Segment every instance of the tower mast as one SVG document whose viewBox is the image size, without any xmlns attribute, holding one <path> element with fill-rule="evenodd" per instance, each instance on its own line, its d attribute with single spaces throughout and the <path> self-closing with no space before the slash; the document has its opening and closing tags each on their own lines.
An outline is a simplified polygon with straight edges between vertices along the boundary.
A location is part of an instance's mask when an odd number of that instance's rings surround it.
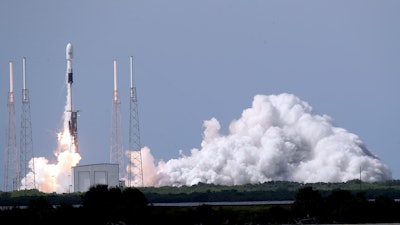
<svg viewBox="0 0 400 225">
<path fill-rule="evenodd" d="M 24 56 L 23 61 L 23 78 L 22 101 L 21 127 L 20 134 L 20 160 L 19 164 L 20 168 L 20 177 L 27 177 L 22 184 L 22 189 L 36 189 L 35 167 L 35 163 L 33 147 L 32 134 L 32 129 L 30 107 L 29 92 L 26 86 L 26 59 Z M 27 176 L 29 169 L 29 161 L 32 160 L 32 176 Z"/>
<path fill-rule="evenodd" d="M 114 61 L 114 86 L 113 97 L 112 106 L 113 104 L 112 111 L 112 123 L 111 138 L 110 159 L 110 163 L 115 163 L 119 165 L 119 176 L 120 180 L 125 177 L 125 172 L 124 166 L 125 168 L 123 153 L 122 137 L 121 112 L 121 103 L 119 97 L 117 86 L 117 64 L 115 59 Z"/>
<path fill-rule="evenodd" d="M 17 190 L 20 183 L 18 165 L 18 153 L 16 139 L 16 120 L 14 99 L 13 80 L 13 62 L 11 61 L 9 62 L 10 76 L 10 90 L 8 96 L 8 101 L 7 105 L 8 111 L 8 119 L 6 135 L 6 139 L 7 145 L 5 151 L 6 157 L 5 155 L 4 172 L 4 189 L 6 192 L 9 191 Z"/>
<path fill-rule="evenodd" d="M 140 135 L 139 122 L 138 109 L 138 105 L 135 86 L 133 84 L 133 58 L 131 55 L 130 60 L 130 109 L 129 132 L 129 149 L 128 180 L 129 186 L 143 186 L 143 176 L 142 163 L 141 150 Z M 134 183 L 132 185 L 133 179 L 134 179 Z M 133 174 L 134 178 L 132 178 Z"/>
</svg>

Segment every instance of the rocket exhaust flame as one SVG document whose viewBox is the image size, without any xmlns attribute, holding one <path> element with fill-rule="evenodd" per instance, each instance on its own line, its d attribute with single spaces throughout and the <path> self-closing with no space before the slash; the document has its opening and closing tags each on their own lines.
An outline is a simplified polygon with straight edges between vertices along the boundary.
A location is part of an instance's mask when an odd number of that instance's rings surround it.
<svg viewBox="0 0 400 225">
<path fill-rule="evenodd" d="M 76 151 L 75 146 L 72 141 L 73 137 L 70 133 L 68 123 L 68 119 L 70 118 L 70 114 L 67 110 L 69 107 L 68 100 L 66 106 L 66 110 L 64 113 L 64 126 L 62 131 L 57 134 L 57 138 L 58 144 L 57 148 L 54 152 L 54 154 L 57 159 L 57 163 L 49 163 L 49 160 L 43 157 L 38 157 L 30 160 L 29 167 L 31 171 L 23 179 L 22 183 L 26 183 L 25 180 L 32 180 L 35 174 L 36 180 L 37 190 L 48 193 L 54 192 L 61 193 L 66 193 L 71 191 L 71 168 L 77 165 L 81 159 L 80 154 Z M 33 173 L 33 160 L 35 164 L 35 173 Z M 29 189 L 35 187 L 26 187 Z"/>
</svg>

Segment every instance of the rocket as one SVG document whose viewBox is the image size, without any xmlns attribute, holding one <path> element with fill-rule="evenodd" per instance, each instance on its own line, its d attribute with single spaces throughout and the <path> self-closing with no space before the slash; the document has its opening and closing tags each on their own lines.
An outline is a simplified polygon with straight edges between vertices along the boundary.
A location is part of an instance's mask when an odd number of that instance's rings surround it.
<svg viewBox="0 0 400 225">
<path fill-rule="evenodd" d="M 69 90 L 67 99 L 69 103 L 69 107 L 68 112 L 70 112 L 70 118 L 68 118 L 69 132 L 72 138 L 72 143 L 75 147 L 75 152 L 79 153 L 78 149 L 78 145 L 77 126 L 77 112 L 79 111 L 74 110 L 73 105 L 72 93 L 73 75 L 72 63 L 73 57 L 73 51 L 72 44 L 68 43 L 66 47 L 67 72 L 66 74 L 67 78 L 66 80 L 67 82 L 68 90 Z"/>
</svg>

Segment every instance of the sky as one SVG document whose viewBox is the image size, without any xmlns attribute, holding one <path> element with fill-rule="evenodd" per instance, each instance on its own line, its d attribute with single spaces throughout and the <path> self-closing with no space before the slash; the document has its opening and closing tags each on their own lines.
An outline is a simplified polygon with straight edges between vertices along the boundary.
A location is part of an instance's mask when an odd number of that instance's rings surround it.
<svg viewBox="0 0 400 225">
<path fill-rule="evenodd" d="M 190 154 L 193 148 L 201 148 L 204 132 L 203 122 L 215 118 L 219 121 L 221 134 L 228 134 L 231 122 L 241 117 L 244 110 L 251 107 L 255 95 L 278 95 L 284 93 L 293 94 L 312 107 L 313 113 L 331 117 L 334 126 L 343 128 L 359 137 L 368 149 L 390 168 L 394 179 L 400 179 L 400 140 L 398 131 L 400 110 L 399 96 L 400 72 L 400 1 L 267 1 L 209 0 L 199 1 L 169 0 L 66 1 L 20 1 L 5 0 L 0 2 L 0 29 L 1 33 L 0 54 L 0 147 L 4 150 L 6 143 L 7 102 L 9 87 L 9 61 L 13 61 L 14 68 L 17 127 L 20 122 L 22 78 L 22 57 L 26 57 L 27 71 L 27 86 L 29 90 L 33 135 L 34 155 L 56 161 L 54 152 L 57 148 L 57 134 L 63 126 L 63 116 L 66 97 L 65 75 L 66 71 L 65 48 L 70 41 L 74 50 L 73 68 L 74 72 L 74 108 L 79 109 L 78 130 L 81 164 L 107 163 L 110 159 L 111 122 L 113 87 L 113 60 L 117 60 L 118 85 L 121 102 L 123 142 L 127 147 L 129 116 L 129 56 L 134 57 L 134 82 L 137 92 L 139 111 L 141 145 L 149 148 L 155 161 L 166 161 Z M 0 158 L 4 162 L 4 152 Z"/>
</svg>

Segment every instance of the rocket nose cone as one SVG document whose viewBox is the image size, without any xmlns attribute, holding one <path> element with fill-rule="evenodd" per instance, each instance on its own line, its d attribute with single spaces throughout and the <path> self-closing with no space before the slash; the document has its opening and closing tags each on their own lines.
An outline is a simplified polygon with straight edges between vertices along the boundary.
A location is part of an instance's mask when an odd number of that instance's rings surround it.
<svg viewBox="0 0 400 225">
<path fill-rule="evenodd" d="M 68 43 L 66 47 L 66 59 L 68 60 L 72 60 L 73 58 L 73 51 L 72 44 L 70 43 Z"/>
</svg>

